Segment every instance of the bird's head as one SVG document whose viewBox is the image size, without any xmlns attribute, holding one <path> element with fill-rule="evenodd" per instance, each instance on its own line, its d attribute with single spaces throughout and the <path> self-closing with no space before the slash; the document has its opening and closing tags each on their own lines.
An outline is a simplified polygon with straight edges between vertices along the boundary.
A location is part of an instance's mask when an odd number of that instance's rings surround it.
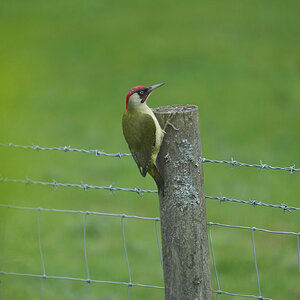
<svg viewBox="0 0 300 300">
<path fill-rule="evenodd" d="M 149 96 L 152 92 L 152 91 L 161 86 L 165 84 L 166 83 L 161 83 L 159 84 L 158 84 L 150 86 L 136 86 L 130 89 L 126 97 L 126 109 L 128 109 L 128 107 L 138 107 L 146 104 L 145 103 L 145 102 Z"/>
</svg>

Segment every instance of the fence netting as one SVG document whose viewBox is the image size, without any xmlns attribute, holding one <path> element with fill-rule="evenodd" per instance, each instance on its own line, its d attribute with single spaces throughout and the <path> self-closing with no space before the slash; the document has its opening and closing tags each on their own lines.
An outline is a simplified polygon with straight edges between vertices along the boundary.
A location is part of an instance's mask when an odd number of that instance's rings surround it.
<svg viewBox="0 0 300 300">
<path fill-rule="evenodd" d="M 155 238 L 157 255 L 162 270 L 162 254 L 160 242 L 160 217 L 147 217 L 116 213 L 109 213 L 97 211 L 90 211 L 21 206 L 8 204 L 1 200 L 0 207 L 3 217 L 1 224 L 1 237 L 0 291 L 0 300 L 4 300 L 3 289 L 5 284 L 4 277 L 33 278 L 40 281 L 40 300 L 45 298 L 44 286 L 46 281 L 53 280 L 64 280 L 82 283 L 84 299 L 89 299 L 89 290 L 92 284 L 122 286 L 127 289 L 124 293 L 124 299 L 130 299 L 132 290 L 137 287 L 141 288 L 161 290 L 163 293 L 164 285 L 157 285 L 147 282 L 141 282 L 132 275 L 131 268 L 134 261 L 130 260 L 128 254 L 128 244 L 126 231 L 127 221 L 134 220 L 151 223 Z M 300 232 L 281 231 L 259 228 L 218 223 L 210 221 L 208 225 L 208 236 L 210 247 L 213 273 L 215 277 L 216 286 L 214 293 L 216 299 L 221 299 L 222 295 L 236 297 L 260 299 L 272 299 L 262 293 L 260 278 L 260 271 L 256 253 L 255 234 L 259 232 L 268 235 L 287 235 L 294 238 L 295 253 L 298 259 L 298 264 L 294 266 L 298 271 L 300 280 L 300 263 L 299 246 Z M 81 215 L 82 221 L 82 227 L 76 227 L 81 233 L 82 254 L 81 258 L 85 271 L 85 276 L 77 277 L 66 274 L 56 274 L 46 268 L 48 264 L 45 255 L 41 225 L 41 221 L 46 214 L 67 214 L 71 216 Z M 254 268 L 257 285 L 255 294 L 241 293 L 222 289 L 217 263 L 220 259 L 216 255 L 214 240 L 214 231 L 217 227 L 229 230 L 247 231 L 251 232 L 251 244 Z M 119 246 L 123 255 L 122 259 L 127 271 L 126 280 L 120 281 L 107 278 L 103 279 L 92 274 L 91 269 L 94 267 L 89 264 L 89 246 L 87 242 L 89 220 L 92 216 L 99 218 L 112 218 L 119 221 L 119 233 L 122 238 L 122 242 Z M 6 238 L 11 233 L 6 218 L 8 211 L 33 212 L 36 225 L 34 234 L 38 248 L 40 264 L 40 272 L 23 272 L 6 268 Z M 138 193 L 142 197 L 145 193 L 156 194 L 156 190 L 142 189 L 138 187 L 130 188 L 125 187 L 92 185 L 87 183 L 68 183 L 55 180 L 43 181 L 27 178 L 23 179 L 6 177 L 2 175 L 0 179 L 0 184 L 22 184 L 50 186 L 54 189 L 64 188 L 82 189 L 86 192 L 90 189 Z M 3 147 L 27 149 L 39 151 L 52 151 L 75 152 L 118 158 L 128 157 L 132 155 L 123 152 L 113 153 L 107 153 L 102 150 L 76 149 L 70 146 L 58 147 L 43 147 L 35 145 L 18 145 L 11 143 L 0 143 Z M 204 196 L 209 201 L 218 201 L 222 203 L 228 202 L 236 204 L 246 204 L 254 207 L 259 206 L 280 209 L 284 212 L 291 212 L 298 213 L 300 208 L 288 205 L 284 203 L 278 204 L 265 203 L 259 200 L 245 200 L 228 198 L 221 194 L 217 196 Z M 265 164 L 261 160 L 259 164 L 251 164 L 239 162 L 233 159 L 229 160 L 213 160 L 202 157 L 202 163 L 209 163 L 224 164 L 241 167 L 251 167 L 263 169 L 286 171 L 292 173 L 300 171 L 294 164 L 288 167 L 277 167 Z"/>
</svg>

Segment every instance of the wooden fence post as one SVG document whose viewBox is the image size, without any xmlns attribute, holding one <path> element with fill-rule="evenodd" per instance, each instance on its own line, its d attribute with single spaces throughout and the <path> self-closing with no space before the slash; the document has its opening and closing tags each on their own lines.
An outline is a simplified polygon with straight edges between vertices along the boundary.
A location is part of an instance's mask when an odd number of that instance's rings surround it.
<svg viewBox="0 0 300 300">
<path fill-rule="evenodd" d="M 200 137 L 198 114 L 198 107 L 193 105 L 174 105 L 157 108 L 153 110 L 162 128 L 170 114 L 175 113 L 171 122 L 178 130 L 176 130 L 169 125 L 166 129 L 166 133 L 157 161 L 158 168 L 165 181 L 164 195 L 159 195 L 160 208 L 162 244 L 165 293 L 165 300 L 212 300 L 211 276 L 209 262 L 209 257 L 205 199 L 204 192 Z"/>
</svg>

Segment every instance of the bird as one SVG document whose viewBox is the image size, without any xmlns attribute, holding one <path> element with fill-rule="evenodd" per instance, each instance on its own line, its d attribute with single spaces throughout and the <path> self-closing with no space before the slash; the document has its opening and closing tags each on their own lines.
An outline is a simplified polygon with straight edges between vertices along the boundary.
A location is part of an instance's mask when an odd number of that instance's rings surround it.
<svg viewBox="0 0 300 300">
<path fill-rule="evenodd" d="M 158 170 L 156 161 L 165 133 L 164 129 L 162 129 L 158 121 L 150 107 L 146 103 L 146 101 L 154 90 L 164 85 L 166 83 L 161 83 L 149 86 L 135 86 L 130 89 L 126 97 L 126 109 L 123 115 L 122 124 L 123 133 L 131 153 L 135 161 L 142 176 L 145 177 L 148 173 L 152 176 L 156 183 L 159 193 L 164 194 L 164 181 Z"/>
</svg>

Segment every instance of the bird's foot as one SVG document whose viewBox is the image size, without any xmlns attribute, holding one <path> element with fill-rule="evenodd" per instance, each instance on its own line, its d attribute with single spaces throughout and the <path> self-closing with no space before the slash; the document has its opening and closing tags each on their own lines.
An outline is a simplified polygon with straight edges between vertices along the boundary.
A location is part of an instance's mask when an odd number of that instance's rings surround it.
<svg viewBox="0 0 300 300">
<path fill-rule="evenodd" d="M 178 131 L 179 129 L 177 128 L 170 122 L 176 113 L 173 113 L 169 115 L 167 120 L 165 124 L 163 129 L 162 129 L 165 134 L 166 132 L 165 130 L 168 125 L 170 125 L 174 130 Z"/>
</svg>

